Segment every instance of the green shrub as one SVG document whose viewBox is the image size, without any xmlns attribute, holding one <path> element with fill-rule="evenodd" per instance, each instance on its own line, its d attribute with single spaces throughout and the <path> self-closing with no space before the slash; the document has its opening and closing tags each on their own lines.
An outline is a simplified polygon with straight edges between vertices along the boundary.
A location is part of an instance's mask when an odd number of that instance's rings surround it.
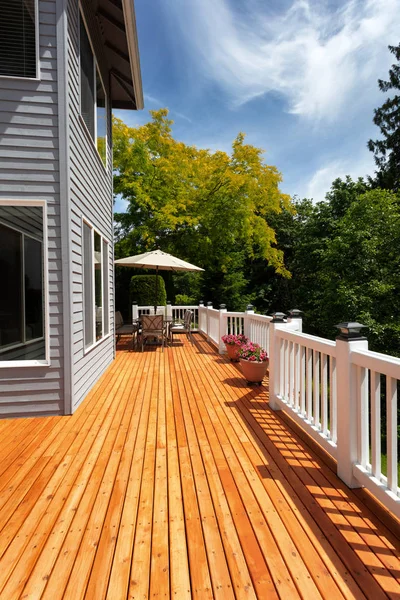
<svg viewBox="0 0 400 600">
<path fill-rule="evenodd" d="M 187 295 L 185 294 L 177 294 L 175 298 L 175 301 L 176 305 L 193 305 L 197 304 L 195 298 Z"/>
<path fill-rule="evenodd" d="M 129 292 L 130 290 L 130 295 L 131 301 L 136 301 L 138 305 L 145 306 L 166 306 L 166 292 L 164 280 L 161 275 L 136 275 L 131 278 Z M 157 303 L 155 299 L 156 277 L 158 277 L 157 294 Z"/>
</svg>

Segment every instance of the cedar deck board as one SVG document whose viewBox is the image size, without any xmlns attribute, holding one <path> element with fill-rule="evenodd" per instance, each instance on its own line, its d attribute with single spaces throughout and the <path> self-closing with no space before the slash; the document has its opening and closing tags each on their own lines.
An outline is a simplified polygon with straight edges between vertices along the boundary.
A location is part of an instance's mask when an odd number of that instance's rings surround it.
<svg viewBox="0 0 400 600">
<path fill-rule="evenodd" d="M 0 450 L 5 462 L 0 479 L 0 598 L 74 598 L 125 600 L 129 598 L 167 599 L 240 598 L 393 598 L 400 598 L 400 540 L 385 526 L 355 492 L 349 491 L 288 421 L 269 409 L 267 387 L 247 387 L 236 366 L 220 355 L 198 334 L 192 347 L 183 336 L 175 338 L 174 348 L 148 348 L 142 355 L 121 344 L 116 359 L 72 417 L 12 419 L 0 423 L 3 444 Z"/>
</svg>

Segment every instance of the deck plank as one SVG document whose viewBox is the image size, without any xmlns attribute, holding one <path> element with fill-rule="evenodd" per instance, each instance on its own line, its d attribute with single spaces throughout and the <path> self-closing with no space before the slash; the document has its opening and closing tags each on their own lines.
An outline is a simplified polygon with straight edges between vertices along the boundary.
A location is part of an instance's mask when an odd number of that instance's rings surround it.
<svg viewBox="0 0 400 600">
<path fill-rule="evenodd" d="M 182 336 L 176 336 L 173 348 L 150 347 L 144 352 L 131 352 L 122 343 L 116 359 L 73 416 L 0 421 L 2 440 L 0 468 L 0 598 L 123 600 L 130 598 L 160 600 L 297 598 L 330 600 L 400 598 L 400 543 L 397 537 L 352 490 L 348 489 L 289 421 L 268 408 L 268 387 L 248 387 L 235 364 L 218 355 L 205 339 L 196 334 L 193 346 Z"/>
</svg>

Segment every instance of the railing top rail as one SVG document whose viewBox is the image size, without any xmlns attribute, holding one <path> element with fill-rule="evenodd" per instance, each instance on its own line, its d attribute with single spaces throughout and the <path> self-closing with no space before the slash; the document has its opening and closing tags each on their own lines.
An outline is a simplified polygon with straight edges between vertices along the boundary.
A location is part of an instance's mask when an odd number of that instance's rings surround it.
<svg viewBox="0 0 400 600">
<path fill-rule="evenodd" d="M 272 321 L 273 317 L 268 315 L 256 314 L 249 313 L 248 316 L 252 320 L 259 320 L 263 321 L 265 320 L 269 322 Z"/>
<path fill-rule="evenodd" d="M 204 307 L 209 311 L 214 313 L 218 313 L 218 315 L 220 311 L 217 309 L 209 307 Z"/>
<path fill-rule="evenodd" d="M 307 334 L 301 332 L 284 330 L 277 327 L 276 332 L 277 337 L 290 341 L 296 342 L 312 349 L 334 357 L 336 356 L 336 344 L 334 341 Z"/>
<path fill-rule="evenodd" d="M 224 313 L 223 314 L 227 317 L 242 317 L 242 319 L 245 315 L 246 314 L 242 312 L 238 312 L 228 311 Z"/>
<path fill-rule="evenodd" d="M 197 305 L 171 305 L 172 309 L 196 309 L 200 307 Z"/>
<path fill-rule="evenodd" d="M 392 356 L 368 350 L 353 350 L 350 355 L 352 363 L 358 366 L 365 367 L 382 374 L 400 380 L 400 359 Z"/>
</svg>

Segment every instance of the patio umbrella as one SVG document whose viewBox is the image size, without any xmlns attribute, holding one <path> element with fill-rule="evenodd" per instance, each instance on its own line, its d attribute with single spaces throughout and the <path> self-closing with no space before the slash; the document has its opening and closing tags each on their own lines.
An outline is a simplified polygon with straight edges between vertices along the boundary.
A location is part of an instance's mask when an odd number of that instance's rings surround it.
<svg viewBox="0 0 400 600">
<path fill-rule="evenodd" d="M 155 302 L 155 311 L 156 313 L 158 285 L 158 279 L 157 275 L 159 270 L 178 271 L 203 271 L 203 269 L 160 250 L 157 250 L 116 260 L 115 265 L 146 269 L 156 269 Z"/>
</svg>

